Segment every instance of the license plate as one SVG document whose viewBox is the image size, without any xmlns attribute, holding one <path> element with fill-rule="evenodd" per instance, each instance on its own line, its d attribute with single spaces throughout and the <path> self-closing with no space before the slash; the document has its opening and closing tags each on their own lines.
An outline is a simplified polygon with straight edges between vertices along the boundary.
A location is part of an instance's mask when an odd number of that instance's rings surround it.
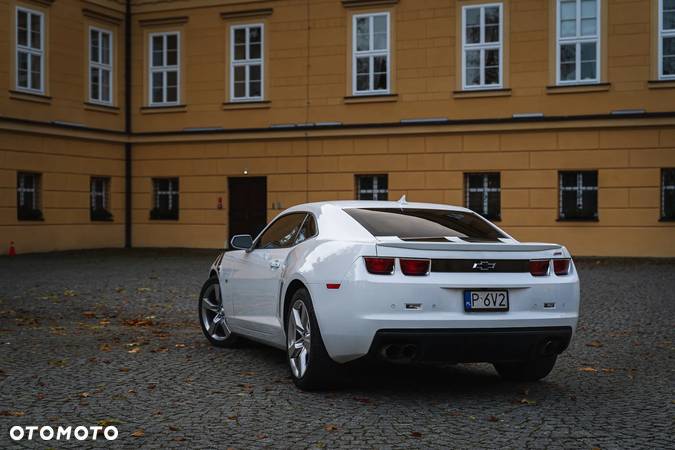
<svg viewBox="0 0 675 450">
<path fill-rule="evenodd" d="M 466 312 L 499 311 L 509 311 L 509 305 L 508 290 L 464 290 L 464 308 Z"/>
</svg>

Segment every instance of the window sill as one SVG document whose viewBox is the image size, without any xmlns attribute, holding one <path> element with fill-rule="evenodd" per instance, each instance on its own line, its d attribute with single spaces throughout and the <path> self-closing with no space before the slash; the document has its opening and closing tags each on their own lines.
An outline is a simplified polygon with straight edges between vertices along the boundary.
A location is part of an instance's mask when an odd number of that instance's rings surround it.
<svg viewBox="0 0 675 450">
<path fill-rule="evenodd" d="M 589 218 L 560 218 L 560 217 L 555 221 L 560 222 L 599 222 L 599 218 L 595 217 Z"/>
<path fill-rule="evenodd" d="M 223 110 L 231 110 L 254 109 L 267 109 L 271 107 L 271 102 L 263 100 L 261 101 L 242 101 L 224 102 L 222 106 Z"/>
<path fill-rule="evenodd" d="M 46 220 L 42 217 L 38 218 L 18 218 L 17 220 L 20 222 L 43 222 Z"/>
<path fill-rule="evenodd" d="M 348 96 L 344 97 L 344 103 L 347 104 L 374 103 L 395 102 L 399 99 L 397 94 L 362 94 L 364 95 Z"/>
<path fill-rule="evenodd" d="M 103 112 L 113 114 L 120 114 L 120 108 L 115 106 L 95 103 L 89 102 L 84 102 L 84 109 L 91 111 Z"/>
<path fill-rule="evenodd" d="M 563 94 L 580 93 L 597 92 L 610 91 L 611 83 L 593 83 L 591 84 L 575 84 L 563 85 L 547 86 L 546 89 L 547 94 Z"/>
<path fill-rule="evenodd" d="M 29 92 L 25 91 L 13 90 L 9 90 L 11 99 L 27 101 L 46 104 L 51 104 L 51 97 L 43 94 Z"/>
<path fill-rule="evenodd" d="M 500 88 L 496 89 L 472 89 L 456 91 L 453 92 L 453 97 L 458 99 L 469 98 L 494 97 L 500 97 L 511 96 L 511 89 L 507 88 Z"/>
<path fill-rule="evenodd" d="M 182 104 L 180 105 L 154 106 L 145 106 L 140 108 L 140 112 L 143 114 L 151 114 L 170 113 L 183 112 L 187 112 L 187 105 Z"/>
<path fill-rule="evenodd" d="M 650 89 L 664 89 L 675 88 L 675 79 L 666 79 L 662 80 L 650 80 L 647 82 L 649 90 Z"/>
</svg>

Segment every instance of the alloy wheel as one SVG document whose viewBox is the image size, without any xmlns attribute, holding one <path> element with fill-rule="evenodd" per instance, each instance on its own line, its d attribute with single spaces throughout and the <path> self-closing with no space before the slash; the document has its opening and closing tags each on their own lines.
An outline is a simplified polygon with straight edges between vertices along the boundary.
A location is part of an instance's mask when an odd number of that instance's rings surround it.
<svg viewBox="0 0 675 450">
<path fill-rule="evenodd" d="M 309 313 L 306 306 L 302 300 L 297 300 L 293 305 L 288 318 L 287 340 L 288 348 L 288 355 L 291 369 L 295 378 L 302 378 L 305 374 L 309 366 L 310 358 L 311 336 L 310 322 Z"/>
<path fill-rule="evenodd" d="M 209 286 L 204 293 L 201 304 L 201 318 L 205 329 L 210 337 L 215 340 L 220 341 L 227 339 L 231 334 L 226 322 L 225 313 L 220 291 L 219 284 L 215 283 Z"/>
</svg>

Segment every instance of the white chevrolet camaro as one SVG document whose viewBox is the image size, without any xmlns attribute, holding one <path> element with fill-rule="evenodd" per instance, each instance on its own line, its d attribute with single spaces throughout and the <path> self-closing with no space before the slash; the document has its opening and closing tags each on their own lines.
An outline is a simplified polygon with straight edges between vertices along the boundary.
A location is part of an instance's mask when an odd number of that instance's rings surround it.
<svg viewBox="0 0 675 450">
<path fill-rule="evenodd" d="M 241 336 L 285 350 L 295 384 L 303 389 L 317 389 L 335 384 L 343 368 L 356 361 L 380 359 L 396 363 L 425 362 L 491 362 L 503 378 L 532 382 L 546 376 L 553 369 L 557 356 L 567 348 L 577 325 L 579 310 L 579 279 L 569 253 L 564 246 L 544 243 L 522 243 L 467 208 L 433 204 L 401 202 L 380 201 L 342 201 L 302 204 L 288 209 L 275 218 L 255 239 L 248 235 L 233 236 L 229 249 L 216 258 L 199 298 L 199 319 L 205 336 L 215 346 L 232 346 Z"/>
</svg>

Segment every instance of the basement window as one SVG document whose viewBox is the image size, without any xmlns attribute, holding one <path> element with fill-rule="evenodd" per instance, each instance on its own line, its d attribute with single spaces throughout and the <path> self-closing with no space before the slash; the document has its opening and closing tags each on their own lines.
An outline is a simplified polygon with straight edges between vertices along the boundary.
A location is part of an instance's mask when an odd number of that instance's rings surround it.
<svg viewBox="0 0 675 450">
<path fill-rule="evenodd" d="M 661 218 L 664 220 L 675 220 L 675 168 L 662 169 L 661 196 Z"/>
<path fill-rule="evenodd" d="M 110 198 L 110 178 L 104 177 L 92 177 L 90 185 L 90 195 L 91 199 L 90 212 L 90 219 L 93 221 L 112 221 L 112 215 L 109 210 Z"/>
<path fill-rule="evenodd" d="M 43 220 L 43 215 L 41 209 L 41 175 L 37 173 L 18 172 L 17 177 L 17 219 L 22 221 Z"/>
<path fill-rule="evenodd" d="M 356 177 L 357 191 L 357 200 L 388 200 L 388 175 L 360 175 Z"/>
<path fill-rule="evenodd" d="M 178 220 L 179 214 L 179 178 L 155 178 L 153 181 L 154 206 L 150 213 L 150 219 L 155 220 Z"/>
<path fill-rule="evenodd" d="M 559 173 L 559 220 L 598 220 L 598 171 L 564 171 Z"/>
<path fill-rule="evenodd" d="M 467 173 L 465 176 L 465 206 L 488 219 L 495 220 L 500 220 L 500 197 L 501 193 L 500 182 L 500 173 Z"/>
</svg>

